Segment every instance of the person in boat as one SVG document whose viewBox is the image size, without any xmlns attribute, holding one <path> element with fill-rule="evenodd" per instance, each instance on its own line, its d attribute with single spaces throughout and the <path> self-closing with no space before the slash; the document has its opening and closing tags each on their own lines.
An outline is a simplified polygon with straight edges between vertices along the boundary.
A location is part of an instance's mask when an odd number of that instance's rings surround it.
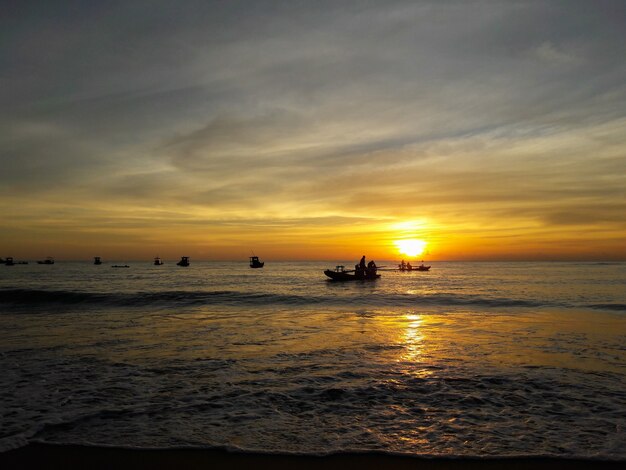
<svg viewBox="0 0 626 470">
<path fill-rule="evenodd" d="M 409 261 L 408 263 L 407 261 L 406 265 L 406 269 L 408 270 L 412 270 L 412 266 Z"/>
<path fill-rule="evenodd" d="M 367 276 L 375 276 L 377 272 L 377 267 L 374 261 L 372 260 L 367 264 L 367 268 L 366 272 Z"/>
<path fill-rule="evenodd" d="M 365 255 L 363 255 L 359 263 L 355 265 L 355 274 L 357 277 L 365 275 L 366 271 Z"/>
<path fill-rule="evenodd" d="M 402 260 L 399 266 L 400 270 L 405 270 L 406 268 L 406 264 L 404 260 Z"/>
</svg>

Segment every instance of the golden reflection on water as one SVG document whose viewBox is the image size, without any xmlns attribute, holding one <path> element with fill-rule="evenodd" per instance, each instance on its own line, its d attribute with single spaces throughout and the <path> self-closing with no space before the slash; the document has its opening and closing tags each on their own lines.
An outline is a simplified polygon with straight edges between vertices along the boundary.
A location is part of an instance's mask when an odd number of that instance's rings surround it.
<svg viewBox="0 0 626 470">
<path fill-rule="evenodd" d="M 90 316 L 88 323 L 78 313 L 57 313 L 52 324 L 46 316 L 0 317 L 0 326 L 5 333 L 4 348 L 18 348 L 25 344 L 45 348 L 64 348 L 64 354 L 99 356 L 114 361 L 138 361 L 167 359 L 191 360 L 209 358 L 262 361 L 289 360 L 306 361 L 324 368 L 334 368 L 338 362 L 352 361 L 360 367 L 393 368 L 405 375 L 428 376 L 440 370 L 465 364 L 471 368 L 551 367 L 598 371 L 624 372 L 626 361 L 623 340 L 626 336 L 626 323 L 621 315 L 600 312 L 554 311 L 460 311 L 446 312 L 422 310 L 401 312 L 397 309 L 356 311 L 347 309 L 322 312 L 318 310 L 250 311 L 221 308 L 219 312 L 204 309 L 188 312 L 103 314 Z"/>
<path fill-rule="evenodd" d="M 571 368 L 587 370 L 623 372 L 625 368 L 626 353 L 620 346 L 620 339 L 626 336 L 626 323 L 617 315 L 594 313 L 594 318 L 590 318 L 588 312 L 546 310 L 534 312 L 483 312 L 419 313 L 411 312 L 396 316 L 390 312 L 377 316 L 377 327 L 388 343 L 397 345 L 393 361 L 401 366 L 404 373 L 415 375 L 429 375 L 438 368 L 471 363 L 473 367 L 542 367 Z"/>
<path fill-rule="evenodd" d="M 424 336 L 422 330 L 422 325 L 424 321 L 423 317 L 420 315 L 411 313 L 405 315 L 406 326 L 403 333 L 402 342 L 404 343 L 405 347 L 400 356 L 400 361 L 419 362 L 422 360 L 422 356 L 424 345 Z"/>
</svg>

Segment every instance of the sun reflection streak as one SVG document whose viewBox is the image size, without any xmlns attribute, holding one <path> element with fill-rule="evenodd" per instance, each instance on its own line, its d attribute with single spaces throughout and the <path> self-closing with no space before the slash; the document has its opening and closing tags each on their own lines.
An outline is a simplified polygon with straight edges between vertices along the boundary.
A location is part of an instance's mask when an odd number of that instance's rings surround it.
<svg viewBox="0 0 626 470">
<path fill-rule="evenodd" d="M 405 346 L 401 359 L 403 361 L 417 363 L 421 362 L 423 356 L 424 340 L 424 336 L 422 331 L 423 317 L 417 314 L 408 314 L 405 316 L 406 326 L 403 339 Z"/>
</svg>

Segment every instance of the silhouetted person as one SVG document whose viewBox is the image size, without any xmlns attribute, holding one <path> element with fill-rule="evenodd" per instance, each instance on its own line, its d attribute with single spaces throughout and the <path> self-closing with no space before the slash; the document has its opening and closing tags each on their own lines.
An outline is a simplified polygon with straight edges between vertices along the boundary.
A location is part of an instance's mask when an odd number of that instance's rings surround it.
<svg viewBox="0 0 626 470">
<path fill-rule="evenodd" d="M 372 259 L 367 265 L 367 271 L 366 271 L 368 276 L 372 276 L 376 275 L 377 267 L 374 261 Z"/>
<path fill-rule="evenodd" d="M 360 261 L 359 265 L 362 270 L 364 270 L 366 269 L 365 256 L 366 255 L 363 255 Z"/>
</svg>

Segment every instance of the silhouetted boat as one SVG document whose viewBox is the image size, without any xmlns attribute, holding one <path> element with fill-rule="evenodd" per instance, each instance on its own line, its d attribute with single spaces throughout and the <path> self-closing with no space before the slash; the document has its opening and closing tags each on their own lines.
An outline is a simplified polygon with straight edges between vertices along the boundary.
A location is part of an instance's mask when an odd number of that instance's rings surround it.
<svg viewBox="0 0 626 470">
<path fill-rule="evenodd" d="M 181 266 L 186 267 L 190 265 L 189 261 L 189 257 L 185 256 L 182 256 L 180 261 L 176 264 L 179 266 Z"/>
<path fill-rule="evenodd" d="M 152 264 L 159 266 L 164 264 L 160 257 L 159 258 L 158 256 L 154 258 L 154 263 Z"/>
<path fill-rule="evenodd" d="M 412 270 L 421 271 L 427 271 L 432 267 L 430 266 L 425 266 L 422 260 L 422 264 L 416 267 L 414 267 L 409 263 L 403 264 L 404 262 L 398 265 L 398 270 L 403 271 L 414 271 Z"/>
<path fill-rule="evenodd" d="M 413 269 L 420 271 L 430 271 L 428 270 L 432 267 L 430 266 L 425 266 L 423 260 L 421 264 L 422 265 L 420 265 Z"/>
<path fill-rule="evenodd" d="M 41 264 L 50 265 L 54 264 L 54 260 L 52 257 L 48 257 L 44 260 L 37 261 L 37 264 Z"/>
<path fill-rule="evenodd" d="M 129 268 L 129 265 L 113 265 L 110 267 L 115 268 Z"/>
<path fill-rule="evenodd" d="M 345 270 L 345 267 L 342 265 L 337 265 L 333 271 L 329 269 L 324 271 L 324 274 L 334 281 L 342 281 L 365 280 L 374 280 L 380 278 L 380 274 L 378 274 L 374 271 L 365 271 Z"/>
<path fill-rule="evenodd" d="M 260 262 L 258 257 L 257 256 L 254 256 L 250 257 L 250 267 L 253 268 L 263 268 L 264 264 L 264 262 Z"/>
<path fill-rule="evenodd" d="M 100 265 L 102 264 L 101 257 L 97 257 L 99 256 L 95 257 L 94 258 L 94 265 Z"/>
<path fill-rule="evenodd" d="M 9 266 L 13 266 L 15 264 L 14 261 L 13 257 L 7 257 L 4 262 L 5 265 Z"/>
</svg>

